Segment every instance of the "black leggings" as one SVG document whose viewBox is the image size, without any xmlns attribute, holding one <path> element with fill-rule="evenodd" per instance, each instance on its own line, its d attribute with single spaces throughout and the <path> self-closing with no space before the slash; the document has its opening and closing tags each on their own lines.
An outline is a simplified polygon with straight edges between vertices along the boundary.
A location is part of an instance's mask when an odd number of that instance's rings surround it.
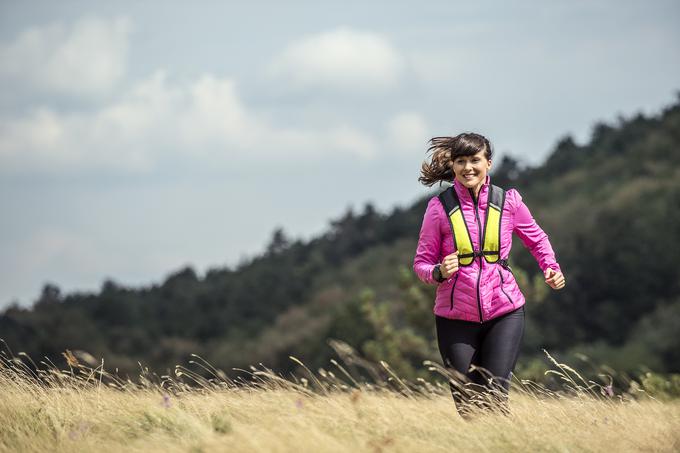
<svg viewBox="0 0 680 453">
<path fill-rule="evenodd" d="M 466 419 L 470 414 L 470 410 L 475 406 L 487 409 L 499 409 L 504 414 L 510 414 L 507 405 L 507 395 L 509 391 L 511 375 L 518 357 L 520 344 L 523 336 L 525 319 L 524 306 L 520 308 L 481 324 L 474 322 L 450 319 L 435 315 L 438 346 L 445 367 L 449 369 L 454 378 L 449 382 L 458 413 Z M 477 368 L 470 369 L 471 364 Z"/>
</svg>

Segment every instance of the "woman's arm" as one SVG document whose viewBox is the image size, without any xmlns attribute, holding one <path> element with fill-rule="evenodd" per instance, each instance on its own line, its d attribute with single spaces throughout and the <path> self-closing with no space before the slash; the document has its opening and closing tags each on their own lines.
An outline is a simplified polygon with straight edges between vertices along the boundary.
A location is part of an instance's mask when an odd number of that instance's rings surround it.
<svg viewBox="0 0 680 453">
<path fill-rule="evenodd" d="M 513 232 L 516 233 L 524 245 L 535 258 L 540 268 L 544 273 L 549 268 L 561 273 L 561 269 L 555 258 L 555 254 L 549 241 L 548 235 L 542 230 L 533 217 L 528 208 L 522 200 L 521 195 L 515 189 L 510 189 L 508 195 L 513 191 L 515 205 L 514 214 L 514 223 Z"/>
<path fill-rule="evenodd" d="M 416 252 L 413 264 L 413 269 L 420 280 L 428 284 L 437 285 L 440 283 L 433 278 L 432 273 L 434 266 L 438 263 L 438 259 L 440 255 L 441 240 L 440 223 L 440 215 L 444 212 L 439 200 L 436 196 L 431 198 L 427 206 L 423 219 Z"/>
</svg>

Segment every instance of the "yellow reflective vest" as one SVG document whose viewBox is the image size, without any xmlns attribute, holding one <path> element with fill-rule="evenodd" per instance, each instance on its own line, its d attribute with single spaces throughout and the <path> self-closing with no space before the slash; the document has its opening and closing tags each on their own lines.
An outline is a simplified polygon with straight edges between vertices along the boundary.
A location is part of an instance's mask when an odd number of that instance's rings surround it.
<svg viewBox="0 0 680 453">
<path fill-rule="evenodd" d="M 505 198 L 505 190 L 495 185 L 490 185 L 489 190 L 487 212 L 483 232 L 483 243 L 481 251 L 475 249 L 472 243 L 471 237 L 461 209 L 459 200 L 453 185 L 438 195 L 447 213 L 452 230 L 460 266 L 467 266 L 473 263 L 475 257 L 482 256 L 489 263 L 497 263 L 500 258 L 500 228 Z"/>
</svg>

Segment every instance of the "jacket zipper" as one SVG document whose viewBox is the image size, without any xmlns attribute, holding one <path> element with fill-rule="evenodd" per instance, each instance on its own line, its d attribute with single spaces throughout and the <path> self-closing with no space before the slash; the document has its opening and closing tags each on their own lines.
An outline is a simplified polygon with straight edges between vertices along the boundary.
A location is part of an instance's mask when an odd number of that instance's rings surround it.
<svg viewBox="0 0 680 453">
<path fill-rule="evenodd" d="M 482 249 L 482 239 L 481 235 L 483 234 L 480 220 L 479 216 L 477 200 L 474 195 L 473 189 L 469 189 L 471 196 L 473 200 L 475 211 L 475 217 L 477 222 L 478 228 L 478 235 L 479 251 L 483 250 Z M 477 298 L 480 323 L 483 323 L 483 318 L 481 305 L 480 288 L 480 283 L 483 266 L 482 260 L 484 260 L 481 253 L 479 257 L 480 261 L 480 267 L 478 275 L 477 284 Z"/>
<path fill-rule="evenodd" d="M 453 310 L 454 294 L 455 286 L 457 282 L 458 276 L 459 275 L 457 271 L 456 273 L 452 287 L 450 298 L 450 308 L 451 312 Z"/>
<path fill-rule="evenodd" d="M 514 303 L 511 298 L 505 291 L 503 288 L 504 281 L 500 267 L 498 270 L 497 268 L 500 277 L 501 279 L 501 290 L 505 295 L 513 306 L 514 306 Z"/>
</svg>

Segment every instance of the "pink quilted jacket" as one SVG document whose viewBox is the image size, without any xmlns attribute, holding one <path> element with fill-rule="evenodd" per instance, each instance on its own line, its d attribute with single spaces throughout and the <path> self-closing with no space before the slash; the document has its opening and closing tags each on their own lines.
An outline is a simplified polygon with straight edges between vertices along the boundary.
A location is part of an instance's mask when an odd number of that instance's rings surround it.
<svg viewBox="0 0 680 453">
<path fill-rule="evenodd" d="M 525 299 L 511 271 L 496 263 L 490 264 L 478 256 L 470 266 L 462 266 L 446 280 L 440 283 L 433 279 L 432 272 L 435 264 L 440 263 L 444 257 L 455 251 L 451 227 L 443 206 L 437 196 L 433 196 L 429 201 L 424 215 L 413 265 L 414 270 L 421 281 L 437 286 L 435 302 L 433 312 L 442 317 L 478 322 L 484 322 L 514 310 L 525 304 Z M 512 244 L 512 233 L 516 233 L 535 258 L 543 272 L 548 268 L 561 272 L 547 234 L 538 226 L 517 190 L 508 188 L 501 223 L 500 259 L 508 259 Z M 480 233 L 475 214 L 475 204 L 470 190 L 454 179 L 454 186 L 469 230 L 473 245 L 477 251 L 480 247 Z M 486 218 L 488 192 L 490 180 L 488 175 L 479 193 L 478 214 L 482 229 Z"/>
</svg>

